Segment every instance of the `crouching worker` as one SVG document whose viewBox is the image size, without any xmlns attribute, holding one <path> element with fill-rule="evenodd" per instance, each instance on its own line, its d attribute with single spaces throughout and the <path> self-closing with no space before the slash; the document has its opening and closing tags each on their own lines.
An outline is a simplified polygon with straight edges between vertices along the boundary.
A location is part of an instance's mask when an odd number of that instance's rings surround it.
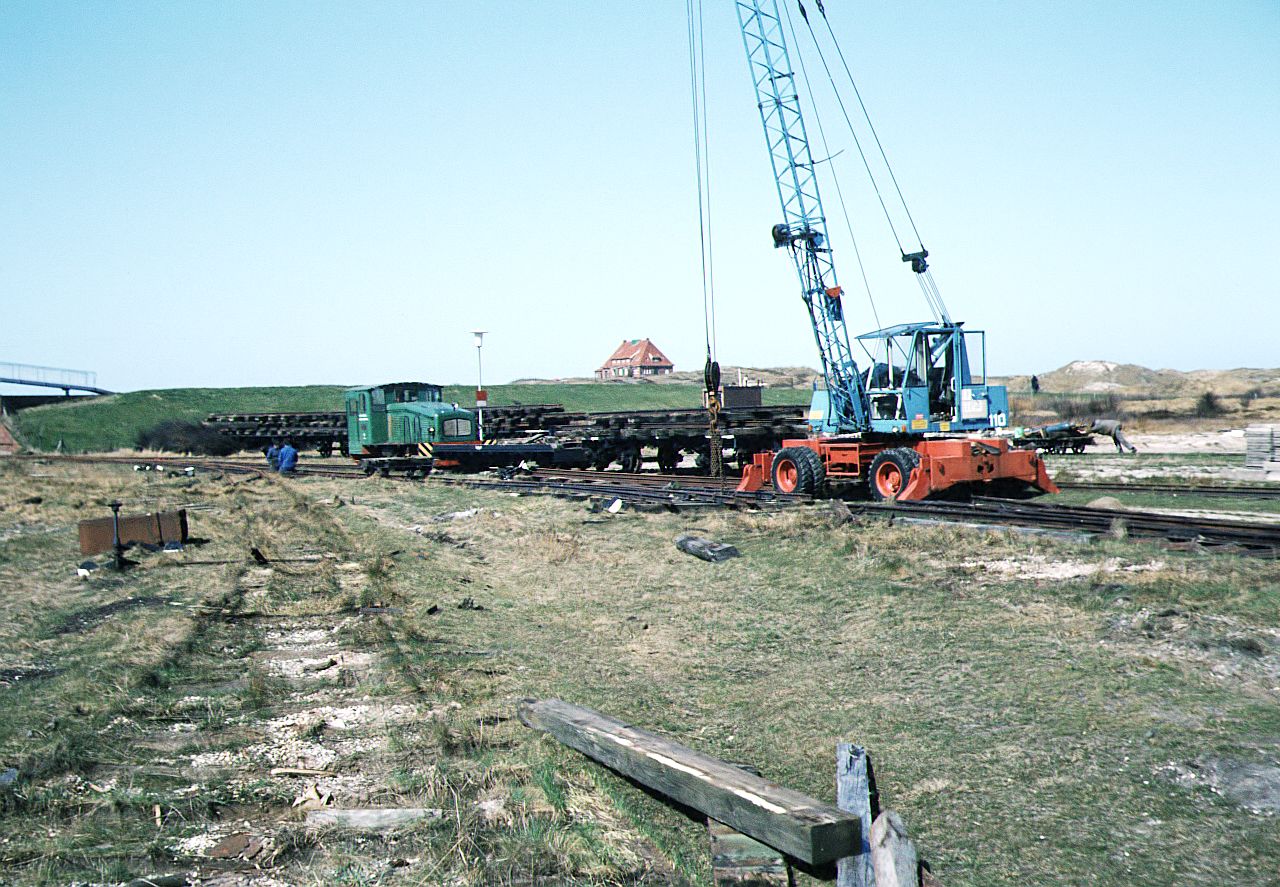
<svg viewBox="0 0 1280 887">
<path fill-rule="evenodd" d="M 282 474 L 291 474 L 295 472 L 298 458 L 298 450 L 292 445 L 291 441 L 286 441 L 279 451 L 278 458 L 279 472 Z"/>
<path fill-rule="evenodd" d="M 271 470 L 274 471 L 279 471 L 279 464 L 280 442 L 277 440 L 273 440 L 270 446 L 265 452 L 265 456 Z"/>
<path fill-rule="evenodd" d="M 1093 433 L 1103 434 L 1112 438 L 1118 452 L 1122 453 L 1126 451 L 1137 454 L 1137 450 L 1123 433 L 1122 425 L 1118 420 L 1102 419 L 1093 419 L 1089 429 Z"/>
</svg>

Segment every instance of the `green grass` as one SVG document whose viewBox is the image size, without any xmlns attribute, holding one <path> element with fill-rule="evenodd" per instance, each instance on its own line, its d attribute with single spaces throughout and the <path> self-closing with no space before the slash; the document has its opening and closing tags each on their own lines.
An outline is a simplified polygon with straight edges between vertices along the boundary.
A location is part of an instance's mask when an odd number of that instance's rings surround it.
<svg viewBox="0 0 1280 887">
<path fill-rule="evenodd" d="M 132 447 L 139 432 L 167 420 L 199 422 L 211 413 L 334 411 L 342 410 L 344 386 L 301 386 L 250 388 L 187 388 L 139 391 L 36 407 L 16 414 L 17 430 L 28 445 L 39 450 L 52 450 L 60 440 L 69 452 L 102 451 Z M 594 411 L 693 408 L 701 406 L 701 388 L 697 385 L 586 383 L 582 384 L 533 384 L 489 386 L 488 391 L 491 405 L 557 403 L 572 411 Z M 764 401 L 771 405 L 808 403 L 808 392 L 791 389 L 765 389 Z M 446 386 L 445 399 L 467 405 L 474 401 L 474 389 L 463 384 Z"/>
<path fill-rule="evenodd" d="M 1168 768 L 1219 759 L 1269 763 L 1280 728 L 1274 677 L 1280 658 L 1280 565 L 1262 560 L 1179 553 L 1116 541 L 1073 543 L 948 527 L 904 527 L 869 521 L 834 527 L 823 508 L 757 513 L 587 515 L 582 503 L 426 483 L 323 479 L 162 478 L 113 466 L 0 464 L 0 587 L 0 641 L 10 665 L 51 663 L 63 672 L 0 692 L 0 762 L 25 774 L 9 808 L 0 794 L 0 881 L 18 884 L 118 881 L 192 866 L 171 850 L 176 839 L 250 818 L 279 841 L 278 879 L 287 883 L 710 884 L 706 829 L 512 717 L 516 699 L 553 696 L 599 709 L 828 801 L 832 799 L 835 743 L 856 740 L 872 752 L 883 802 L 900 814 L 948 887 L 1038 884 L 1268 884 L 1280 844 L 1273 818 L 1255 815 L 1201 784 L 1175 781 Z M 362 699 L 416 705 L 418 714 L 338 768 L 368 779 L 375 796 L 341 803 L 443 808 L 442 819 L 380 838 L 306 833 L 291 806 L 298 784 L 268 778 L 260 765 L 235 765 L 228 778 L 194 775 L 184 764 L 194 751 L 231 751 L 263 740 L 266 720 L 299 707 L 304 689 L 335 705 Z M 200 608 L 136 607 L 82 632 L 57 634 L 72 613 L 145 593 L 206 604 L 235 588 L 240 614 L 314 614 L 348 650 L 372 653 L 381 663 L 362 685 L 292 683 L 255 665 L 278 618 L 218 620 Z M 75 580 L 75 521 L 112 499 L 205 501 L 192 530 L 212 541 L 186 558 L 238 560 L 236 564 L 180 567 L 156 554 L 127 576 Z M 676 551 L 673 536 L 691 529 L 738 546 L 744 556 L 717 566 Z M 269 553 L 333 554 L 319 561 L 281 564 L 258 586 L 244 550 L 251 542 Z M 367 592 L 397 610 L 380 617 L 336 614 Z M 294 738 L 339 747 L 346 733 L 306 723 Z M 432 526 L 431 515 L 479 506 L 474 518 Z M 1065 579 L 1041 578 L 1044 565 L 1076 567 Z M 502 801 L 507 814 L 487 820 L 480 801 Z M 400 869 L 377 868 L 388 857 L 416 861 Z"/>
<path fill-rule="evenodd" d="M 17 430 L 27 444 L 35 449 L 52 450 L 61 439 L 65 449 L 72 452 L 111 450 L 134 445 L 138 432 L 168 420 L 198 422 L 214 412 L 318 411 L 341 409 L 343 390 L 339 385 L 265 388 L 186 388 L 131 392 L 38 407 L 19 412 L 15 418 Z"/>
</svg>

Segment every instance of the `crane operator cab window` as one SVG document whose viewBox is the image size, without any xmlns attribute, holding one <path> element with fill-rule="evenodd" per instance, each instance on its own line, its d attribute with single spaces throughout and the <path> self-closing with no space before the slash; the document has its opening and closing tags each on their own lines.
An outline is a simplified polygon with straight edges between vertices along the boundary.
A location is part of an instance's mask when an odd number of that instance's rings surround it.
<svg viewBox="0 0 1280 887">
<path fill-rule="evenodd" d="M 921 355 L 926 383 L 931 416 L 945 421 L 955 416 L 956 386 L 954 332 L 949 331 L 941 333 L 917 334 L 925 349 Z"/>
</svg>

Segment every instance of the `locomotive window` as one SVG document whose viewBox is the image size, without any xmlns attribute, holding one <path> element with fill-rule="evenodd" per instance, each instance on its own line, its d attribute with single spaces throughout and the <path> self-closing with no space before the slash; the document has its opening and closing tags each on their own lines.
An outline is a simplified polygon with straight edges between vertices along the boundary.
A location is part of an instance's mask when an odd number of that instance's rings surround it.
<svg viewBox="0 0 1280 887">
<path fill-rule="evenodd" d="M 446 419 L 443 423 L 443 432 L 445 437 L 464 437 L 469 438 L 473 435 L 472 426 L 472 422 L 468 419 Z"/>
<path fill-rule="evenodd" d="M 372 391 L 374 405 L 381 405 L 385 404 L 385 394 L 384 390 L 380 388 L 377 388 Z"/>
</svg>

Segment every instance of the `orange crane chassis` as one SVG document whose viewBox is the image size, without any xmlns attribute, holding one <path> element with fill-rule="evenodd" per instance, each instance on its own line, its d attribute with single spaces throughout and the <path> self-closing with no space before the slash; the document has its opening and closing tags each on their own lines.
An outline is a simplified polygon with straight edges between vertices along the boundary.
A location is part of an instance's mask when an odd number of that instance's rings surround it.
<svg viewBox="0 0 1280 887">
<path fill-rule="evenodd" d="M 1010 448 L 1009 441 L 999 438 L 949 438 L 882 441 L 834 437 L 784 440 L 780 451 L 758 453 L 744 470 L 738 491 L 756 491 L 770 483 L 782 493 L 819 493 L 826 481 L 866 483 L 874 499 L 921 500 L 958 486 L 1015 485 L 1020 483 L 1045 493 L 1059 493 L 1037 451 Z"/>
</svg>

